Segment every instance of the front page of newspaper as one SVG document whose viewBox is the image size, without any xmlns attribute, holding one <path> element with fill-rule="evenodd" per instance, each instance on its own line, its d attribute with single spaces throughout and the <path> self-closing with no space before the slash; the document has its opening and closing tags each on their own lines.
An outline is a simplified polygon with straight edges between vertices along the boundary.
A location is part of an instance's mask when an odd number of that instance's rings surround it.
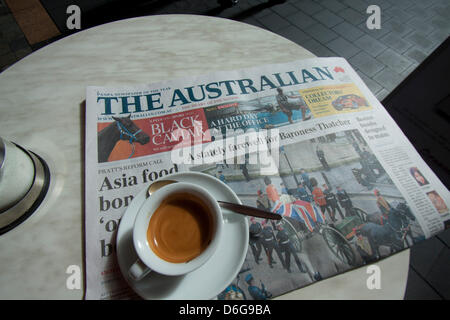
<svg viewBox="0 0 450 320">
<path fill-rule="evenodd" d="M 201 172 L 215 177 L 228 185 L 245 204 L 268 210 L 283 216 L 281 224 L 249 217 L 249 249 L 241 270 L 235 280 L 218 295 L 218 299 L 268 299 L 382 258 L 438 233 L 449 225 L 450 193 L 429 168 L 389 115 L 343 58 L 316 58 L 229 72 L 218 72 L 208 75 L 139 86 L 114 88 L 102 87 L 88 87 L 86 105 L 86 206 L 85 214 L 86 252 L 86 299 L 128 299 L 137 297 L 125 280 L 118 266 L 115 241 L 121 218 L 136 195 L 151 183 L 172 173 L 183 172 Z"/>
</svg>

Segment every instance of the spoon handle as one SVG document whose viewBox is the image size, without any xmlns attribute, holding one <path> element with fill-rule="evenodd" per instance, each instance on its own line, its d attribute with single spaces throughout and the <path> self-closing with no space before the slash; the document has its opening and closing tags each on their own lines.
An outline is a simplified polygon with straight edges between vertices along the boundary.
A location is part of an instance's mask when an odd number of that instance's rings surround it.
<svg viewBox="0 0 450 320">
<path fill-rule="evenodd" d="M 272 213 L 259 209 L 249 206 L 243 205 L 227 202 L 222 201 L 218 201 L 219 205 L 223 208 L 225 208 L 237 213 L 243 214 L 244 215 L 253 216 L 261 218 L 276 220 L 281 220 L 283 216 L 276 214 Z"/>
</svg>

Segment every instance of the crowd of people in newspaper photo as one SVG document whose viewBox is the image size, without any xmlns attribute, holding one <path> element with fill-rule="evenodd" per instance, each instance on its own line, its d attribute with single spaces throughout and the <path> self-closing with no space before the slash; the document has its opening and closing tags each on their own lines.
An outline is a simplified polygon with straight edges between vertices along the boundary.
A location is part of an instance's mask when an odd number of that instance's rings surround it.
<svg viewBox="0 0 450 320">
<path fill-rule="evenodd" d="M 423 232 L 402 196 L 358 130 L 348 130 L 280 147 L 279 174 L 272 176 L 260 176 L 257 165 L 247 164 L 216 164 L 209 167 L 201 166 L 202 171 L 213 175 L 230 186 L 237 194 L 243 203 L 282 215 L 284 219 L 278 222 L 256 218 L 249 218 L 249 250 L 244 265 L 235 281 L 220 295 L 219 299 L 266 299 L 289 288 L 293 289 L 375 260 L 407 247 L 424 238 Z"/>
</svg>

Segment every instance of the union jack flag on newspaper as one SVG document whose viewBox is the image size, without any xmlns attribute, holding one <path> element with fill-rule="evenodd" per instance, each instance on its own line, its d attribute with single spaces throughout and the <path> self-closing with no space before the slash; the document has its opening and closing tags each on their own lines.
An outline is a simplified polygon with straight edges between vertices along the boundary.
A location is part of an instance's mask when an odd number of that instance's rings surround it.
<svg viewBox="0 0 450 320">
<path fill-rule="evenodd" d="M 325 223 L 325 216 L 317 208 L 307 201 L 298 200 L 291 203 L 284 203 L 280 201 L 277 201 L 272 209 L 272 212 L 279 214 L 283 216 L 292 218 L 303 223 L 307 227 L 309 231 L 313 231 L 315 227 L 317 222 Z"/>
<path fill-rule="evenodd" d="M 283 216 L 287 216 L 290 217 L 292 212 L 292 208 L 291 203 L 284 203 L 279 200 L 278 199 L 275 203 L 273 209 L 272 207 L 272 212 Z"/>
</svg>

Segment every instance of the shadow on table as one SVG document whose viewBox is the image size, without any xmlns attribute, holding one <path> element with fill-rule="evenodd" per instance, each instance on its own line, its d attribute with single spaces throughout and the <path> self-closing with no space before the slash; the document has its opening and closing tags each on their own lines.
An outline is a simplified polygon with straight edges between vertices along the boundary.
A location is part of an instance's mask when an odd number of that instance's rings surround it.
<svg viewBox="0 0 450 320">
<path fill-rule="evenodd" d="M 82 25 L 86 28 L 106 23 L 129 18 L 149 15 L 154 14 L 159 14 L 165 8 L 181 0 L 127 0 L 126 2 L 122 0 L 115 0 L 88 10 L 83 10 L 82 21 Z"/>
<path fill-rule="evenodd" d="M 181 0 L 130 0 L 126 1 L 120 0 L 114 0 L 89 10 L 82 8 L 83 13 L 82 18 L 83 29 L 114 21 L 130 18 L 158 14 L 197 14 L 209 16 L 220 16 L 222 12 L 231 6 L 219 1 L 210 1 L 217 6 L 211 9 L 206 9 L 201 6 L 201 2 L 196 6 Z M 240 21 L 252 16 L 263 10 L 284 2 L 281 0 L 268 0 L 265 2 L 249 8 L 233 16 L 228 18 Z"/>
<path fill-rule="evenodd" d="M 228 17 L 233 20 L 241 21 L 247 18 L 251 17 L 259 12 L 272 7 L 273 6 L 282 3 L 286 2 L 282 0 L 268 0 L 268 1 L 249 8 L 233 16 Z M 211 10 L 212 11 L 205 13 L 208 15 L 213 15 L 211 16 L 217 15 L 213 10 L 215 9 Z"/>
</svg>

